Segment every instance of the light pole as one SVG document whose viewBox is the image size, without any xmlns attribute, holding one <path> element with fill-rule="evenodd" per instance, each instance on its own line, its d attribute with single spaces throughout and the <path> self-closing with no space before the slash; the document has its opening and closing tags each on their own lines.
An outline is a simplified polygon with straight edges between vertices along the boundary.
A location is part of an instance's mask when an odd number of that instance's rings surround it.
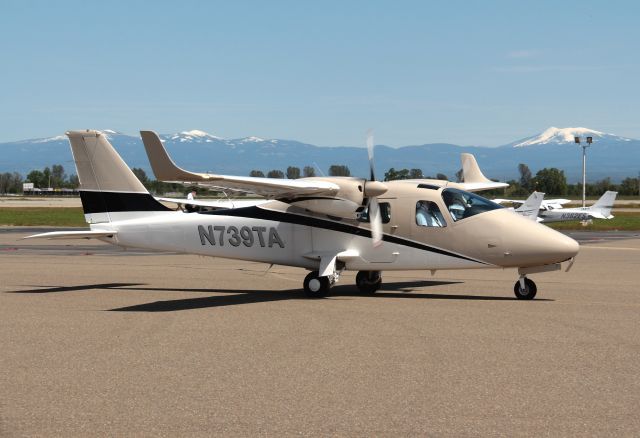
<svg viewBox="0 0 640 438">
<path fill-rule="evenodd" d="M 586 143 L 584 144 L 581 143 L 581 138 L 575 135 L 574 139 L 576 144 L 581 145 L 583 150 L 582 163 L 582 207 L 585 208 L 586 206 L 586 148 L 590 146 L 593 140 L 591 136 L 586 137 Z"/>
</svg>

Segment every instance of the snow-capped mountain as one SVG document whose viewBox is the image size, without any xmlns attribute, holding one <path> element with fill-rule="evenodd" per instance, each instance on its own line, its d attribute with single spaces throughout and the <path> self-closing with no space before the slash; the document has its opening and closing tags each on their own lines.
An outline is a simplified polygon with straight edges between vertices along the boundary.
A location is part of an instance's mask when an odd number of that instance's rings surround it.
<svg viewBox="0 0 640 438">
<path fill-rule="evenodd" d="M 15 143 L 44 143 L 61 142 L 59 141 L 67 142 L 67 138 L 64 134 L 50 137 L 25 140 L 19 141 Z M 117 135 L 124 135 L 116 131 L 109 129 L 104 129 L 100 131 L 106 134 L 107 138 L 112 138 Z"/>
<path fill-rule="evenodd" d="M 460 169 L 460 152 L 474 153 L 486 176 L 503 180 L 518 177 L 518 163 L 526 163 L 534 173 L 544 167 L 554 167 L 564 170 L 569 181 L 578 181 L 581 175 L 581 149 L 573 144 L 575 135 L 582 137 L 592 136 L 594 141 L 587 154 L 588 180 L 611 177 L 614 181 L 637 174 L 640 161 L 640 141 L 617 136 L 586 128 L 549 128 L 540 134 L 498 147 L 459 146 L 450 144 L 427 144 L 395 148 L 376 146 L 376 167 L 380 175 L 390 168 L 421 168 L 426 176 L 440 172 L 451 177 Z M 366 150 L 360 147 L 320 147 L 291 140 L 267 139 L 251 136 L 235 139 L 224 139 L 200 130 L 193 130 L 160 135 L 170 155 L 179 166 L 193 171 L 247 176 L 251 170 L 258 169 L 266 173 L 274 168 L 285 171 L 288 166 L 313 166 L 319 176 L 333 164 L 347 164 L 353 176 L 367 176 L 369 172 Z M 67 173 L 75 173 L 67 136 L 58 135 L 51 137 L 0 143 L 0 172 L 18 172 L 25 175 L 32 170 L 55 164 L 63 164 Z M 112 130 L 103 131 L 128 165 L 144 169 L 151 178 L 153 174 L 139 135 L 128 135 Z"/>
<path fill-rule="evenodd" d="M 574 143 L 574 137 L 581 137 L 583 142 L 586 141 L 586 137 L 593 137 L 594 142 L 600 141 L 613 142 L 628 142 L 633 140 L 630 139 L 602 132 L 587 128 L 580 127 L 570 128 L 562 128 L 550 127 L 541 133 L 536 135 L 519 140 L 508 145 L 514 147 L 524 147 L 537 145 L 556 144 L 563 144 Z"/>
<path fill-rule="evenodd" d="M 168 135 L 161 135 L 161 139 L 165 141 L 169 140 L 182 143 L 186 142 L 205 143 L 209 143 L 213 142 L 217 140 L 221 140 L 221 138 L 203 131 L 199 130 L 190 130 Z"/>
</svg>

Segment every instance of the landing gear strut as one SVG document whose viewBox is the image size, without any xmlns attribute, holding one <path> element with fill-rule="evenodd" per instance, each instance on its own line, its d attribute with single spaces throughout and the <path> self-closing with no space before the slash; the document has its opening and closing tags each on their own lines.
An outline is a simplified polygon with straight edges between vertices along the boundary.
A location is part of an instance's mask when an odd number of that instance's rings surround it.
<svg viewBox="0 0 640 438">
<path fill-rule="evenodd" d="M 303 285 L 305 293 L 308 297 L 313 298 L 321 298 L 327 296 L 330 288 L 332 284 L 328 276 L 319 276 L 319 271 L 312 271 L 305 277 Z"/>
<path fill-rule="evenodd" d="M 531 280 L 524 275 L 521 275 L 519 279 L 514 286 L 514 292 L 517 298 L 523 300 L 530 300 L 534 298 L 536 294 L 537 290 L 536 284 Z"/>
<path fill-rule="evenodd" d="M 381 272 L 379 271 L 359 271 L 356 276 L 356 285 L 360 292 L 369 294 L 374 293 L 380 288 L 382 283 Z"/>
</svg>

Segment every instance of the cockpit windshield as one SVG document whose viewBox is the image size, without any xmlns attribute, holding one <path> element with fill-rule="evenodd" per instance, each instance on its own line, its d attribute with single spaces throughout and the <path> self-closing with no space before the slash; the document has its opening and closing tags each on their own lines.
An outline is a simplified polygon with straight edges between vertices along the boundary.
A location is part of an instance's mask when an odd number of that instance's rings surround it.
<svg viewBox="0 0 640 438">
<path fill-rule="evenodd" d="M 453 220 L 458 221 L 488 211 L 503 208 L 502 206 L 487 199 L 472 193 L 457 189 L 451 188 L 447 188 L 442 191 L 442 197 L 446 206 L 450 213 Z"/>
</svg>

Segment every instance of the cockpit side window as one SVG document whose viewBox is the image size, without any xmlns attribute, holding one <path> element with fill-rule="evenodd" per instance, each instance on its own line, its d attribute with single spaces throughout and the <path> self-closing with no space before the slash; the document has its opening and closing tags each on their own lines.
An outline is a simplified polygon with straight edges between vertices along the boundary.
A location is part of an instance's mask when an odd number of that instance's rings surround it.
<svg viewBox="0 0 640 438">
<path fill-rule="evenodd" d="M 446 227 L 446 223 L 442 214 L 436 203 L 429 201 L 425 201 L 421 200 L 416 203 L 415 221 L 418 226 L 431 227 Z"/>
<path fill-rule="evenodd" d="M 391 219 L 391 207 L 390 203 L 386 202 L 378 202 L 380 213 L 383 225 L 389 223 Z M 370 221 L 368 212 L 368 208 L 365 208 L 360 214 L 358 221 L 361 222 L 369 223 Z"/>
<path fill-rule="evenodd" d="M 479 214 L 496 209 L 505 208 L 500 205 L 480 196 L 459 189 L 447 188 L 442 191 L 442 197 L 451 216 L 454 221 L 458 221 Z"/>
</svg>

